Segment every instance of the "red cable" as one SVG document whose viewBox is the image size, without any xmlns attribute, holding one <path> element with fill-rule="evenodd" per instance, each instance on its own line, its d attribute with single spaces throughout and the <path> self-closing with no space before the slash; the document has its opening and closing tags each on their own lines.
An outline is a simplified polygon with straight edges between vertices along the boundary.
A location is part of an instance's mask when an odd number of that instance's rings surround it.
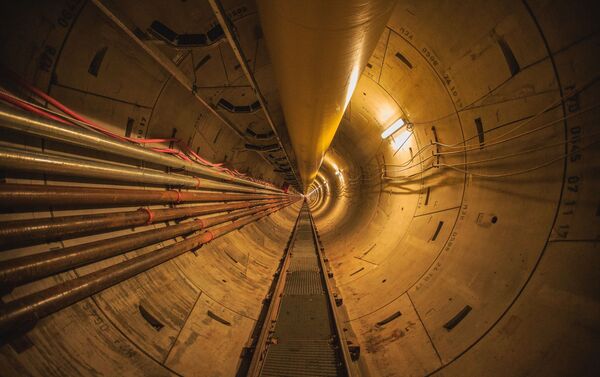
<svg viewBox="0 0 600 377">
<path fill-rule="evenodd" d="M 186 155 L 186 152 L 202 164 L 209 166 L 233 176 L 244 177 L 249 181 L 258 182 L 262 182 L 248 177 L 234 169 L 233 171 L 226 168 L 222 168 L 223 163 L 213 163 L 203 158 L 193 151 L 189 146 L 174 138 L 156 139 L 139 139 L 120 136 L 96 124 L 90 120 L 76 112 L 34 86 L 26 82 L 14 73 L 10 72 L 9 75 L 18 83 L 39 97 L 73 118 L 87 124 L 90 127 L 108 136 L 121 140 L 128 141 L 139 144 L 148 144 L 168 142 L 176 142 L 183 151 L 177 151 L 171 148 L 163 149 L 151 148 L 157 152 L 174 154 L 176 156 L 186 161 L 193 162 L 191 158 Z M 69 121 L 39 109 L 20 99 L 16 99 L 1 92 L 0 93 L 0 98 L 16 106 L 47 118 L 69 125 L 74 125 Z"/>
<path fill-rule="evenodd" d="M 203 158 L 193 151 L 188 145 L 184 144 L 181 142 L 177 143 L 179 144 L 180 148 L 184 149 L 194 157 L 204 164 L 215 167 L 222 166 L 222 163 L 213 163 Z"/>
<path fill-rule="evenodd" d="M 21 85 L 39 97 L 52 105 L 73 118 L 87 124 L 91 127 L 110 136 L 123 140 L 127 140 L 136 143 L 147 143 L 176 142 L 180 140 L 172 138 L 164 139 L 139 139 L 120 136 L 96 124 L 90 120 L 76 112 L 44 92 L 32 85 L 26 82 L 16 75 L 12 75 L 15 80 Z"/>
<path fill-rule="evenodd" d="M 44 117 L 50 119 L 63 123 L 63 124 L 72 125 L 72 124 L 64 119 L 39 109 L 20 99 L 10 96 L 5 93 L 0 91 L 0 98 L 7 102 L 25 110 L 35 113 Z"/>
</svg>

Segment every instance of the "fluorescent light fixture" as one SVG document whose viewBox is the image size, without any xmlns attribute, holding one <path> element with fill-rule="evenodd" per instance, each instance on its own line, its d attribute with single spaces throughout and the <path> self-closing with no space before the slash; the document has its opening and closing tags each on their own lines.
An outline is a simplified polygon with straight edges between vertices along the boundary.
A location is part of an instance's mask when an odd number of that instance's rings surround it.
<svg viewBox="0 0 600 377">
<path fill-rule="evenodd" d="M 393 137 L 393 143 L 392 143 L 395 150 L 399 149 L 400 148 L 407 142 L 408 138 L 412 135 L 410 131 L 406 130 L 401 133 L 400 134 Z"/>
<path fill-rule="evenodd" d="M 399 118 L 390 126 L 385 130 L 382 133 L 380 138 L 385 139 L 393 134 L 397 131 L 404 126 L 405 122 L 402 118 Z"/>
</svg>

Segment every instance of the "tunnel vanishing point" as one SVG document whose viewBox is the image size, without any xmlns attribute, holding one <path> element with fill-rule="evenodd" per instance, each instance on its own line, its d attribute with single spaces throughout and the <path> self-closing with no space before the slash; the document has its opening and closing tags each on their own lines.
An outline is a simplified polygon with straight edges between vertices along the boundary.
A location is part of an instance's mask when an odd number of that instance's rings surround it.
<svg viewBox="0 0 600 377">
<path fill-rule="evenodd" d="M 4 0 L 0 8 L 0 376 L 429 376 L 444 377 L 599 376 L 600 367 L 600 4 L 593 0 L 146 0 Z"/>
</svg>

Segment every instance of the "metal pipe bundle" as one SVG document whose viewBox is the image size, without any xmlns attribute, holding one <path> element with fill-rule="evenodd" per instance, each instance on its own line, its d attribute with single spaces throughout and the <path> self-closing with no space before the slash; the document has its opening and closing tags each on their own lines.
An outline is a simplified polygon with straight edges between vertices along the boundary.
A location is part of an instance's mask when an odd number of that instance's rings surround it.
<svg viewBox="0 0 600 377">
<path fill-rule="evenodd" d="M 99 233 L 171 220 L 222 212 L 278 202 L 276 199 L 262 201 L 248 201 L 230 204 L 221 204 L 165 209 L 152 209 L 143 208 L 133 211 L 57 217 L 0 222 L 0 250 L 7 248 L 66 239 L 89 234 Z"/>
<path fill-rule="evenodd" d="M 248 215 L 278 207 L 290 203 L 285 201 L 226 214 L 165 227 L 123 236 L 83 244 L 65 248 L 12 259 L 0 262 L 0 284 L 11 287 L 39 279 L 77 267 L 122 254 L 128 251 L 140 248 L 173 238 L 191 233 Z"/>
<path fill-rule="evenodd" d="M 191 176 L 179 174 L 167 174 L 157 170 L 127 166 L 118 164 L 79 159 L 54 155 L 45 153 L 31 152 L 13 148 L 0 147 L 0 168 L 37 173 L 50 173 L 63 176 L 93 178 L 104 180 L 132 183 L 140 183 L 156 185 L 166 185 L 182 187 L 189 187 L 199 189 L 208 189 L 239 192 L 260 193 L 273 193 L 274 190 L 260 189 L 234 184 L 204 180 Z"/>
<path fill-rule="evenodd" d="M 241 217 L 228 224 L 210 230 L 158 250 L 130 259 L 126 261 L 59 284 L 49 288 L 6 303 L 0 307 L 0 334 L 7 334 L 34 324 L 37 320 L 123 281 L 174 258 L 188 251 L 199 247 L 215 239 L 255 221 L 283 208 L 292 203 L 285 203 L 257 213 L 253 215 Z"/>
<path fill-rule="evenodd" d="M 230 175 L 193 162 L 181 160 L 173 156 L 162 154 L 140 146 L 111 138 L 95 132 L 69 126 L 50 119 L 46 119 L 36 115 L 1 104 L 0 105 L 0 127 L 62 142 L 112 154 L 127 158 L 132 158 L 147 162 L 169 167 L 173 169 L 185 171 L 198 175 L 209 177 L 230 182 L 236 185 L 248 186 L 272 192 L 282 192 L 279 189 Z M 194 182 L 190 186 L 195 187 Z"/>
<path fill-rule="evenodd" d="M 182 254 L 289 205 L 299 198 L 268 185 L 244 179 L 190 161 L 186 161 L 127 142 L 0 105 L 0 127 L 89 149 L 151 164 L 155 169 L 81 157 L 29 151 L 4 146 L 0 147 L 0 168 L 5 170 L 92 179 L 100 183 L 110 181 L 158 186 L 167 186 L 168 190 L 149 190 L 10 184 L 0 184 L 0 212 L 22 212 L 27 209 L 99 208 L 140 205 L 140 209 L 134 210 L 0 222 L 0 250 L 28 245 L 38 244 L 172 220 L 181 220 L 206 215 L 210 216 L 149 230 L 0 261 L 0 282 L 5 292 L 17 286 L 72 269 L 169 240 L 176 240 L 173 244 L 18 299 L 0 305 L 0 334 L 7 335 L 20 331 L 36 320 Z M 155 205 L 215 202 L 216 203 L 174 208 L 149 209 L 149 205 Z M 194 189 L 189 191 L 172 190 L 174 186 Z M 161 166 L 175 170 L 175 173 L 158 170 Z M 198 190 L 216 190 L 221 192 L 207 192 Z"/>
</svg>

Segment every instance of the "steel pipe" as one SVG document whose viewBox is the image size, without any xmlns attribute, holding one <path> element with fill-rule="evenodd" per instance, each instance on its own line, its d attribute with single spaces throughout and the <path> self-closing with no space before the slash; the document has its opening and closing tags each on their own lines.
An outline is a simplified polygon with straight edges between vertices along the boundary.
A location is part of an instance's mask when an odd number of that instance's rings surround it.
<svg viewBox="0 0 600 377">
<path fill-rule="evenodd" d="M 290 202 L 258 213 L 235 220 L 231 223 L 200 234 L 160 249 L 68 281 L 12 301 L 7 302 L 0 306 L 0 334 L 10 334 L 34 324 L 38 320 L 103 290 L 183 254 L 188 251 L 199 247 L 213 240 L 270 214 L 290 204 Z"/>
<path fill-rule="evenodd" d="M 250 215 L 288 203 L 289 201 L 282 203 L 277 203 L 222 215 L 206 218 L 142 232 L 93 242 L 12 259 L 0 262 L 0 285 L 13 287 L 87 264 L 119 255 L 131 250 L 137 249 L 179 236 L 188 234 L 244 216 Z"/>
<path fill-rule="evenodd" d="M 80 236 L 105 232 L 171 220 L 203 215 L 251 207 L 281 201 L 276 199 L 251 201 L 229 204 L 221 204 L 165 209 L 152 209 L 144 208 L 134 211 L 56 217 L 0 222 L 0 250 L 10 248 L 72 238 Z"/>
<path fill-rule="evenodd" d="M 262 27 L 278 85 L 283 112 L 305 191 L 314 179 L 346 109 L 361 73 L 374 50 L 394 7 L 395 2 L 388 0 L 285 0 L 259 0 L 257 3 Z"/>
<path fill-rule="evenodd" d="M 14 184 L 0 184 L 0 210 L 19 210 L 44 207 L 61 208 L 73 208 L 106 206 L 106 207 L 189 203 L 208 202 L 223 202 L 283 198 L 287 197 L 277 193 L 267 194 L 242 194 L 186 191 L 166 190 L 143 190 L 129 189 L 97 188 L 69 186 L 28 185 Z"/>
<path fill-rule="evenodd" d="M 136 159 L 207 177 L 210 177 L 238 184 L 275 192 L 281 192 L 281 190 L 265 185 L 229 175 L 199 164 L 181 160 L 173 156 L 156 152 L 135 144 L 122 141 L 94 132 L 63 124 L 59 122 L 41 117 L 0 103 L 0 127 L 54 140 L 116 155 L 123 157 Z"/>
<path fill-rule="evenodd" d="M 137 168 L 109 163 L 77 159 L 34 152 L 30 152 L 12 148 L 0 147 L 0 167 L 9 170 L 25 171 L 37 173 L 50 173 L 60 175 L 102 179 L 106 180 L 157 185 L 165 185 L 240 192 L 259 193 L 274 193 L 271 191 L 219 182 L 205 180 L 195 177 L 177 174 L 168 174 L 159 171 L 142 168 Z"/>
</svg>

